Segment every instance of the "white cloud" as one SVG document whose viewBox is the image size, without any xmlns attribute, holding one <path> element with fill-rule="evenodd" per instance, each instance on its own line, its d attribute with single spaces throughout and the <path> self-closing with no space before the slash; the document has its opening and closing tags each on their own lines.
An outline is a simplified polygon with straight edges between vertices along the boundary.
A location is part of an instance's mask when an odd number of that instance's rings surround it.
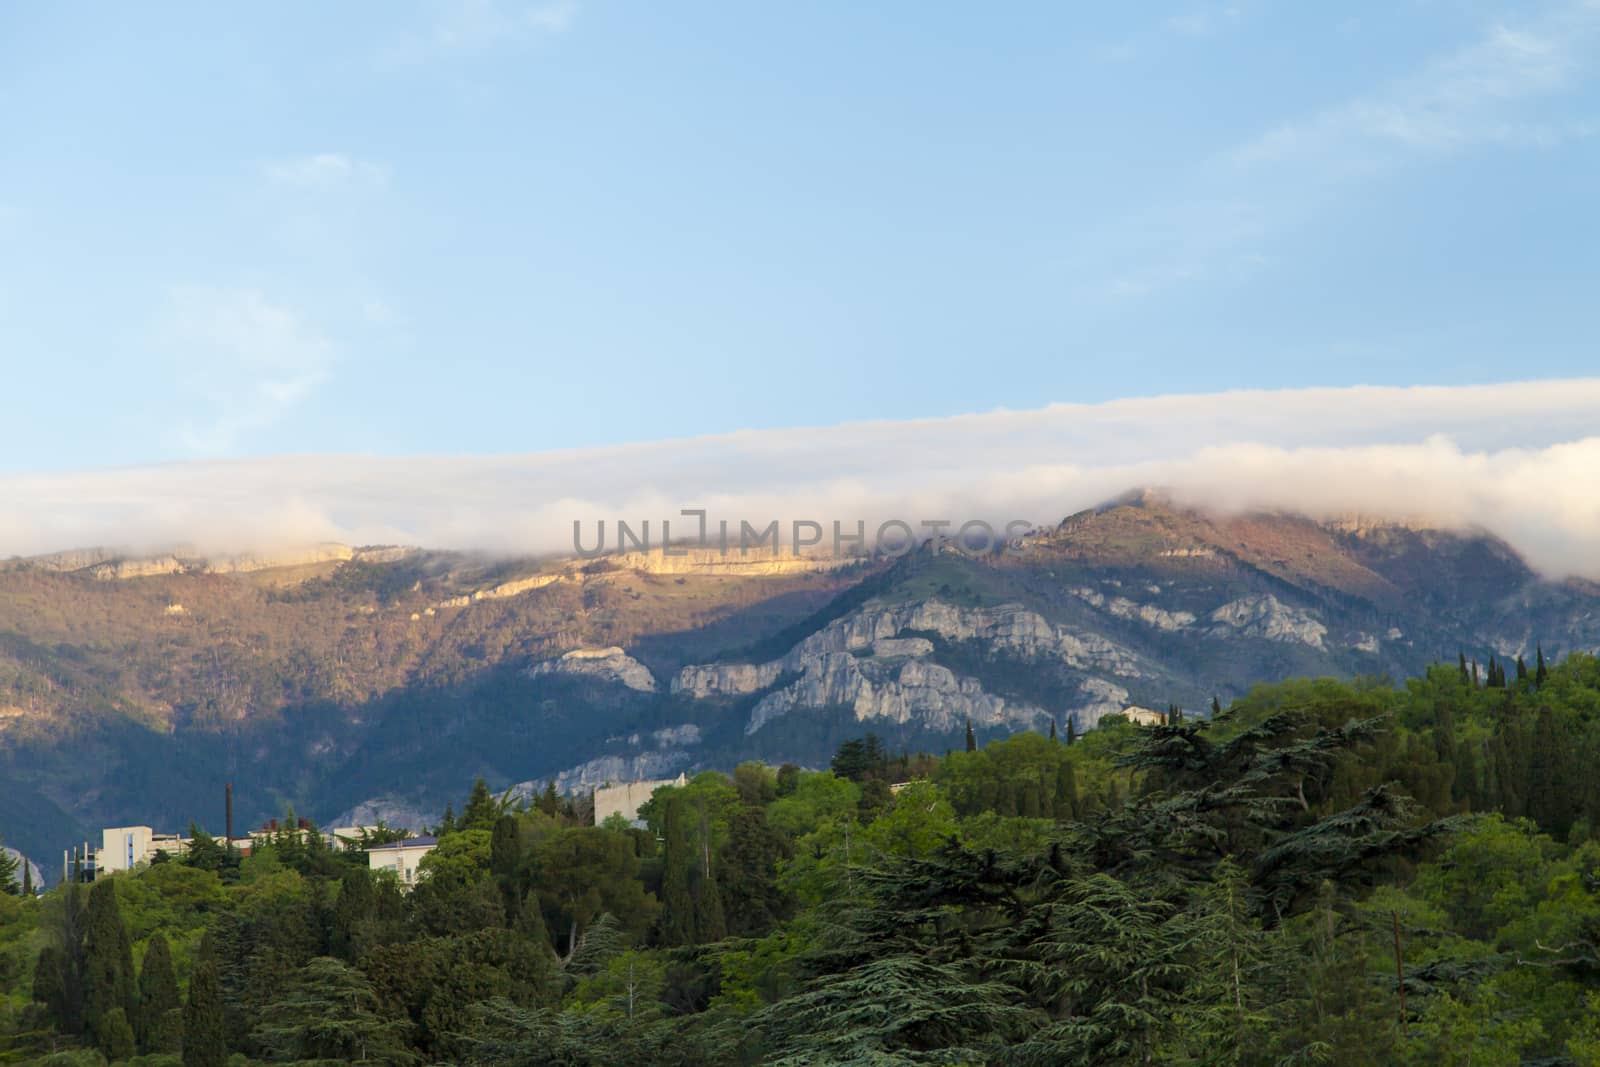
<svg viewBox="0 0 1600 1067">
<path fill-rule="evenodd" d="M 1568 89 L 1585 73 L 1596 38 L 1600 36 L 1600 5 L 1582 2 L 1563 8 L 1543 21 L 1521 26 L 1495 25 L 1478 41 L 1377 92 L 1327 109 L 1319 114 L 1285 122 L 1239 148 L 1232 158 L 1247 166 L 1295 159 L 1357 156 L 1371 163 L 1399 153 L 1454 150 L 1484 143 L 1551 144 L 1570 136 L 1592 133 L 1592 123 L 1559 123 L 1528 112 L 1520 106 Z"/>
<path fill-rule="evenodd" d="M 1148 210 L 1108 220 L 1101 234 L 1085 236 L 1077 295 L 1093 303 L 1119 303 L 1155 296 L 1164 290 L 1247 275 L 1276 258 L 1274 246 L 1310 218 L 1375 174 L 1487 145 L 1545 148 L 1600 133 L 1600 122 L 1556 115 L 1551 104 L 1592 77 L 1596 45 L 1600 43 L 1600 2 L 1577 0 L 1519 25 L 1493 25 L 1471 44 L 1428 61 L 1407 76 L 1309 114 L 1288 118 L 1209 159 Z M 1167 29 L 1197 31 L 1216 22 L 1201 10 Z"/>
<path fill-rule="evenodd" d="M 0 555 L 26 554 L 97 543 L 148 549 L 184 542 L 223 552 L 331 539 L 355 543 L 398 542 L 518 553 L 571 551 L 572 523 L 650 519 L 655 533 L 682 508 L 703 507 L 728 519 L 877 523 L 889 518 L 1052 522 L 1136 486 L 1166 486 L 1182 498 L 1223 508 L 1282 507 L 1321 516 L 1357 512 L 1485 527 L 1505 537 L 1552 574 L 1579 573 L 1600 579 L 1600 497 L 1587 490 L 1600 460 L 1600 378 L 1484 387 L 1350 388 L 1157 397 L 948 418 L 731 434 L 672 442 L 505 457 L 306 457 L 198 463 L 1 478 Z"/>
<path fill-rule="evenodd" d="M 306 399 L 328 377 L 338 352 L 334 343 L 296 312 L 251 289 L 177 287 L 170 290 L 168 306 L 160 324 L 158 342 L 172 374 L 175 394 L 182 398 L 183 410 L 175 419 L 174 429 L 185 448 L 198 453 L 226 452 L 245 434 L 274 423 Z"/>
<path fill-rule="evenodd" d="M 531 3 L 512 0 L 438 0 L 425 6 L 428 16 L 427 26 L 403 34 L 390 42 L 380 55 L 383 63 L 405 65 L 443 58 L 475 54 L 496 47 L 564 33 L 571 28 L 578 14 L 577 0 L 547 0 Z"/>
<path fill-rule="evenodd" d="M 357 183 L 372 186 L 386 185 L 390 174 L 386 167 L 341 153 L 326 152 L 271 162 L 265 168 L 266 177 L 274 184 L 296 189 L 326 189 Z"/>
</svg>

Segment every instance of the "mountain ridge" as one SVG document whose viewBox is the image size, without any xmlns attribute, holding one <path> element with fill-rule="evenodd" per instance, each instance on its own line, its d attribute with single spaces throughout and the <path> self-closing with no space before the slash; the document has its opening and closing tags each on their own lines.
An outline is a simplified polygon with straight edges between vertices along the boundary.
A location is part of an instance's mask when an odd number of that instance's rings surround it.
<svg viewBox="0 0 1600 1067">
<path fill-rule="evenodd" d="M 0 835 L 34 848 L 113 823 L 217 824 L 222 781 L 234 780 L 245 819 L 277 816 L 288 804 L 310 814 L 436 811 L 461 779 L 483 774 L 497 789 L 554 779 L 577 788 L 617 774 L 687 770 L 757 758 L 819 763 L 841 737 L 876 729 L 899 746 L 949 747 L 971 717 L 982 735 L 1093 722 L 1125 707 L 1205 706 L 1286 675 L 1407 675 L 1438 659 L 1530 656 L 1540 640 L 1547 655 L 1600 646 L 1600 590 L 1579 580 L 1548 582 L 1489 534 L 1263 513 L 1212 515 L 1148 491 L 1075 515 L 1024 538 L 1014 550 L 974 556 L 949 543 L 926 545 L 901 559 L 779 560 L 504 559 L 412 549 L 252 571 L 187 570 L 107 581 L 84 569 L 0 568 L 0 764 L 26 795 L 0 810 Z"/>
</svg>

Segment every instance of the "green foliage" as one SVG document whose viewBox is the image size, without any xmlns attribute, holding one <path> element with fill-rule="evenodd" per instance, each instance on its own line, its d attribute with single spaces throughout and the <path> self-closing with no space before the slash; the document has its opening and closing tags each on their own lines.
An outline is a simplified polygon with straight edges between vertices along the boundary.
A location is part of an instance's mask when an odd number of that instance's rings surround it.
<svg viewBox="0 0 1600 1067">
<path fill-rule="evenodd" d="M 1447 1064 L 1600 1063 L 1600 840 L 1600 790 L 1582 770 L 1600 757 L 1600 663 L 1583 655 L 1518 676 L 1496 656 L 1484 685 L 1453 663 L 1399 687 L 1318 679 L 1261 687 L 1204 721 L 1170 713 L 1164 726 L 1138 727 L 1115 715 L 1068 745 L 1029 733 L 921 763 L 848 744 L 825 773 L 747 764 L 657 792 L 644 813 L 653 831 L 582 825 L 567 801 L 520 811 L 477 784 L 409 892 L 320 848 L 295 822 L 244 861 L 212 841 L 190 858 L 51 892 L 36 902 L 0 896 L 0 1063 L 65 1056 L 214 1064 L 248 1053 L 259 1061 L 602 1065 L 901 1064 Z"/>
<path fill-rule="evenodd" d="M 323 957 L 308 961 L 279 994 L 263 1006 L 250 1038 L 261 1058 L 269 1062 L 298 1062 L 310 1060 L 404 1064 L 420 1059 L 409 1049 L 406 1037 L 408 1028 L 403 1021 L 383 1018 L 370 983 L 362 973 L 337 960 Z"/>
<path fill-rule="evenodd" d="M 211 958 L 202 958 L 197 964 L 191 977 L 186 1005 L 183 1014 L 182 1039 L 182 1067 L 224 1067 L 227 1056 L 222 989 L 216 964 Z"/>
</svg>

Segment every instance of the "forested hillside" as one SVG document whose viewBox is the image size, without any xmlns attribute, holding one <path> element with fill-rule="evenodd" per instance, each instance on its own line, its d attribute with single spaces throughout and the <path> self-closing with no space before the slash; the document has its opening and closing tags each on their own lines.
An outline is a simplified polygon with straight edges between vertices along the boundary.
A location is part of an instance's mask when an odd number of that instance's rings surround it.
<svg viewBox="0 0 1600 1067">
<path fill-rule="evenodd" d="M 205 843 L 184 858 L 37 897 L 0 896 L 0 1062 L 103 1063 L 340 1062 L 595 1065 L 674 1064 L 1600 1064 L 1600 790 L 1587 770 L 1600 754 L 1600 660 L 1578 654 L 1557 666 L 1444 664 L 1401 687 L 1314 679 L 1261 687 L 1206 721 L 1171 710 L 1167 724 L 1141 729 L 1114 717 L 1083 737 L 1029 733 L 941 755 L 894 754 L 871 736 L 841 745 L 828 772 L 749 764 L 659 791 L 644 812 L 649 829 L 591 825 L 552 791 L 531 804 L 498 798 L 480 783 L 445 822 L 414 892 L 367 870 L 363 853 L 333 854 L 286 833 L 245 860 Z"/>
<path fill-rule="evenodd" d="M 608 781 L 663 778 L 752 760 L 822 767 L 840 742 L 873 730 L 898 751 L 958 746 L 968 720 L 982 741 L 1074 720 L 1081 733 L 1107 713 L 1234 700 L 1256 683 L 1305 676 L 1404 678 L 1462 650 L 1485 680 L 1489 661 L 1600 649 L 1600 586 L 1545 578 L 1487 533 L 1278 514 L 1214 515 L 1141 492 L 1035 531 L 1004 550 L 981 552 L 932 543 L 900 559 L 636 554 L 591 560 L 511 560 L 390 548 L 355 550 L 350 558 L 240 572 L 182 560 L 84 562 L 76 556 L 0 563 L 0 777 L 0 835 L 34 856 L 49 856 L 110 826 L 143 824 L 169 831 L 219 819 L 225 782 L 233 783 L 237 819 L 253 826 L 291 806 L 328 824 L 434 822 L 470 780 L 534 792 L 553 776 L 575 792 Z"/>
</svg>

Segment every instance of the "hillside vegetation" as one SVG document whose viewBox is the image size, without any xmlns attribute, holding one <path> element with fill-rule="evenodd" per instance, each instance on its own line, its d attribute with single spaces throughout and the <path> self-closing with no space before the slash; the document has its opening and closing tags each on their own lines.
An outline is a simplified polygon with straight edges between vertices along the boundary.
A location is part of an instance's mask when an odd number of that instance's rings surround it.
<svg viewBox="0 0 1600 1067">
<path fill-rule="evenodd" d="M 0 1059 L 9 1062 L 341 1062 L 592 1065 L 1199 1064 L 1600 1064 L 1600 790 L 1586 771 L 1600 755 L 1600 660 L 1577 654 L 1559 664 L 1440 665 L 1401 686 L 1317 679 L 1260 686 L 1206 722 L 1173 713 L 1165 725 L 1139 729 L 1115 717 L 1084 737 L 1027 733 L 939 756 L 895 755 L 872 735 L 841 744 L 827 772 L 749 764 L 658 791 L 643 813 L 649 829 L 592 825 L 551 791 L 531 803 L 496 797 L 481 781 L 442 825 L 421 886 L 402 896 L 392 878 L 287 833 L 243 861 L 212 844 L 185 857 L 34 900 L 0 896 Z"/>
</svg>

